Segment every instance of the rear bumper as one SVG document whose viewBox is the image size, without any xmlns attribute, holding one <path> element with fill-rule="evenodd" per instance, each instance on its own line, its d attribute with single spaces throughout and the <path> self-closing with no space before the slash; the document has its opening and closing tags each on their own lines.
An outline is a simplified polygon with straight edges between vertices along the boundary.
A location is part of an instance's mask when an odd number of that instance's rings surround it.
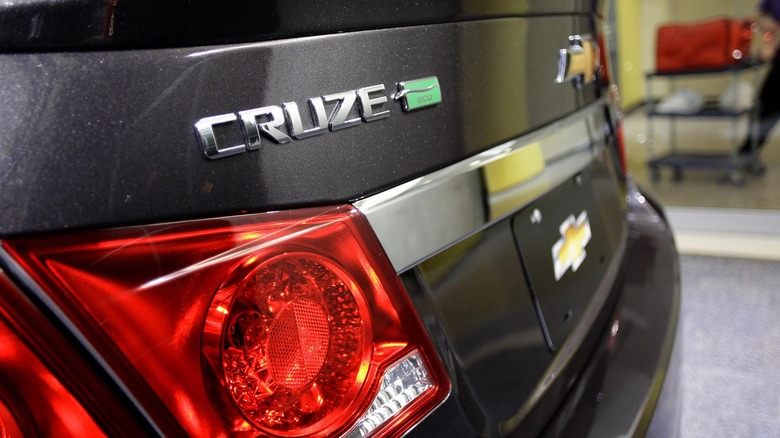
<svg viewBox="0 0 780 438">
<path fill-rule="evenodd" d="M 629 191 L 629 239 L 619 285 L 622 290 L 611 321 L 606 328 L 601 341 L 575 385 L 570 389 L 568 397 L 546 429 L 544 436 L 584 436 L 600 437 L 623 436 L 657 436 L 672 437 L 678 435 L 680 394 L 678 382 L 680 375 L 679 368 L 680 346 L 676 344 L 680 304 L 679 269 L 678 258 L 670 228 L 659 205 L 635 189 Z"/>
<path fill-rule="evenodd" d="M 554 412 L 546 414 L 550 419 L 540 435 L 550 437 L 677 436 L 679 427 L 679 347 L 676 343 L 680 302 L 680 289 L 678 257 L 671 231 L 660 207 L 629 182 L 628 241 L 615 286 L 618 298 L 608 317 L 596 344 L 577 378 L 572 380 L 565 399 Z M 409 436 L 484 436 L 492 434 L 490 425 L 478 422 L 463 413 L 476 409 L 461 398 L 452 396 L 412 431 Z M 535 434 L 522 425 L 509 435 L 526 436 Z"/>
</svg>

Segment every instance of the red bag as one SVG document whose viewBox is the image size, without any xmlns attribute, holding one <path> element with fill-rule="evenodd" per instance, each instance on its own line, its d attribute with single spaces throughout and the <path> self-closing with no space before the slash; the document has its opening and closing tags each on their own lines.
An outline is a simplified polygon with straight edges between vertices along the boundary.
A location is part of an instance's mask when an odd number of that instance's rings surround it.
<svg viewBox="0 0 780 438">
<path fill-rule="evenodd" d="M 658 29 L 656 52 L 656 68 L 658 72 L 669 72 L 718 68 L 732 65 L 749 56 L 752 33 L 750 20 L 719 19 L 705 22 L 673 24 L 663 26 Z"/>
</svg>

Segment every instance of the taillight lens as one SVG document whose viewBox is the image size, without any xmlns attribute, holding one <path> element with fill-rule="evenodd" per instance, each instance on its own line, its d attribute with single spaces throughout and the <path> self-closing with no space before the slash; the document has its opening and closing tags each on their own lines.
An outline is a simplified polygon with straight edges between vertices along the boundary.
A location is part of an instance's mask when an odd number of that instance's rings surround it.
<svg viewBox="0 0 780 438">
<path fill-rule="evenodd" d="M 621 115 L 618 119 L 617 135 L 616 139 L 620 160 L 621 169 L 625 175 L 628 171 L 628 166 L 626 152 L 624 137 L 623 119 Z"/>
<path fill-rule="evenodd" d="M 372 355 L 371 313 L 360 289 L 348 273 L 333 261 L 314 253 L 292 248 L 268 259 L 248 259 L 218 292 L 211 305 L 204 337 L 206 355 L 217 374 L 222 374 L 230 397 L 247 419 L 262 431 L 283 435 L 298 435 L 329 429 L 328 425 L 341 423 L 337 419 L 360 409 L 359 396 L 370 368 Z"/>
<path fill-rule="evenodd" d="M 350 206 L 111 230 L 5 242 L 9 251 L 27 269 L 98 348 L 102 343 L 108 362 L 129 361 L 191 435 L 215 435 L 246 432 L 277 436 L 380 435 L 402 433 L 441 402 L 449 389 L 444 371 L 399 281 L 363 217 Z M 391 407 L 376 409 L 392 399 Z"/>
<path fill-rule="evenodd" d="M 14 330 L 3 320 L 9 316 L 5 309 L 0 309 L 0 438 L 11 438 L 31 436 L 51 437 L 55 436 L 64 437 L 87 436 L 98 438 L 105 435 L 102 430 L 79 402 L 33 351 L 20 338 Z M 12 287 L 0 270 L 0 294 L 9 294 Z"/>
</svg>

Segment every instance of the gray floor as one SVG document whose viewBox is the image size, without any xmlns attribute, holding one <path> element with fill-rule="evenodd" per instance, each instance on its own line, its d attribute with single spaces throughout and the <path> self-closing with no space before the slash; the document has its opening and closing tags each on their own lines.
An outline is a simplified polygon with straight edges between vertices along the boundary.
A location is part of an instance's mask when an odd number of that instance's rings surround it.
<svg viewBox="0 0 780 438">
<path fill-rule="evenodd" d="M 745 136 L 746 120 L 736 126 L 723 119 L 677 120 L 675 136 L 669 120 L 655 119 L 653 133 L 649 132 L 646 115 L 640 109 L 626 117 L 624 127 L 629 166 L 636 180 L 667 207 L 682 258 L 682 309 L 681 322 L 682 372 L 681 389 L 683 397 L 681 437 L 780 437 L 780 127 L 776 128 L 760 155 L 768 170 L 761 176 L 749 176 L 743 186 L 735 186 L 724 179 L 722 172 L 692 169 L 686 170 L 681 180 L 675 180 L 670 169 L 664 169 L 660 180 L 654 181 L 648 171 L 647 159 L 668 153 L 674 142 L 682 152 L 731 154 Z M 717 258 L 712 254 L 743 258 Z"/>
<path fill-rule="evenodd" d="M 691 256 L 682 256 L 681 263 L 683 299 L 682 304 L 682 334 L 681 345 L 683 349 L 682 382 L 683 405 L 681 437 L 780 437 L 780 262 L 740 259 Z"/>
</svg>

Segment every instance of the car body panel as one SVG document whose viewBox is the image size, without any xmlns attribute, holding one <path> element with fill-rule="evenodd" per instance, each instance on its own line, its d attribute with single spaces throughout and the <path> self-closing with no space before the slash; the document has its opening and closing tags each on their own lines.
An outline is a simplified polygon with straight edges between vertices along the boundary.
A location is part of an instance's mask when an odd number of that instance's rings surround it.
<svg viewBox="0 0 780 438">
<path fill-rule="evenodd" d="M 259 2 L 228 12 L 209 2 L 196 2 L 184 11 L 169 1 L 154 4 L 95 1 L 54 2 L 46 0 L 0 6 L 0 23 L 19 22 L 19 28 L 0 32 L 3 115 L 0 119 L 0 245 L 4 300 L 22 305 L 2 316 L 9 324 L 16 319 L 45 320 L 46 338 L 31 333 L 25 341 L 46 350 L 46 339 L 66 339 L 65 353 L 103 394 L 118 394 L 103 410 L 67 369 L 52 368 L 108 432 L 122 431 L 122 421 L 154 435 L 192 434 L 201 419 L 220 432 L 220 412 L 209 405 L 185 426 L 167 406 L 180 399 L 162 378 L 152 385 L 143 372 L 165 375 L 163 355 L 152 356 L 169 335 L 163 328 L 133 346 L 133 356 L 150 365 L 143 371 L 126 358 L 107 332 L 118 317 L 95 323 L 76 302 L 57 302 L 19 260 L 21 244 L 104 232 L 136 236 L 197 224 L 238 224 L 247 219 L 297 217 L 309 207 L 332 206 L 360 213 L 381 247 L 374 253 L 402 283 L 446 371 L 448 398 L 408 432 L 409 436 L 595 436 L 645 433 L 658 400 L 673 347 L 679 297 L 677 255 L 663 212 L 633 184 L 621 165 L 618 96 L 592 50 L 579 77 L 562 81 L 560 68 L 584 40 L 589 49 L 598 47 L 603 26 L 599 2 L 531 0 L 490 5 L 468 1 L 381 2 L 360 12 L 339 2 Z M 442 102 L 410 111 L 401 104 L 401 83 L 435 76 Z M 281 144 L 249 129 L 258 117 L 277 113 Z M 355 99 L 344 130 L 325 125 L 337 119 L 339 93 Z M 187 380 L 205 395 L 220 389 L 202 381 L 198 361 L 191 357 Z M 123 260 L 106 257 L 91 267 L 111 273 Z M 197 357 L 200 332 L 187 331 L 189 351 Z M 189 289 L 179 295 L 208 308 L 208 299 Z M 109 410 L 125 405 L 129 411 L 112 424 Z M 144 262 L 162 272 L 164 263 L 153 257 Z M 297 105 L 302 125 L 296 126 L 291 115 Z M 195 316 L 184 325 L 201 328 Z"/>
<path fill-rule="evenodd" d="M 564 0 L 552 2 L 544 0 L 521 0 L 509 2 L 484 2 L 469 0 L 380 0 L 367 5 L 336 0 L 324 0 L 313 3 L 305 0 L 232 0 L 227 6 L 204 0 L 193 0 L 184 5 L 175 0 L 160 0 L 152 2 L 126 2 L 115 0 L 32 0 L 23 2 L 8 2 L 0 5 L 0 47 L 9 50 L 83 49 L 194 46 L 208 44 L 226 44 L 352 31 L 512 16 L 565 14 L 588 15 L 598 8 L 589 0 Z"/>
<path fill-rule="evenodd" d="M 356 200 L 434 170 L 549 123 L 595 100 L 597 88 L 593 85 L 580 88 L 554 83 L 556 51 L 567 45 L 569 34 L 587 31 L 585 18 L 544 17 L 531 20 L 516 18 L 352 33 L 242 46 L 129 51 L 69 52 L 1 55 L 0 72 L 13 86 L 1 88 L 0 99 L 8 104 L 0 121 L 0 162 L 7 171 L 1 177 L 5 189 L 0 195 L 0 235 L 192 218 Z M 389 118 L 280 145 L 266 140 L 260 149 L 217 160 L 206 159 L 194 133 L 194 124 L 201 118 L 293 101 L 303 108 L 307 98 L 383 83 L 389 96 L 398 82 L 437 74 L 444 94 L 442 104 L 405 114 L 397 102 L 388 102 Z M 306 66 L 311 63 L 322 67 L 315 74 Z M 240 139 L 240 127 L 230 131 Z"/>
<path fill-rule="evenodd" d="M 672 437 L 679 434 L 680 372 L 680 345 L 676 344 L 680 300 L 678 260 L 669 226 L 658 204 L 631 184 L 632 201 L 629 205 L 629 219 L 625 255 L 608 302 L 604 307 L 594 328 L 584 342 L 585 347 L 572 358 L 572 363 L 586 364 L 573 375 L 569 367 L 557 380 L 564 401 L 550 409 L 542 399 L 536 408 L 523 411 L 523 416 L 507 416 L 502 422 L 490 423 L 461 369 L 453 373 L 453 396 L 424 422 L 412 431 L 409 436 L 509 436 L 578 437 L 639 436 Z M 552 357 L 541 335 L 527 326 L 524 351 L 538 361 L 550 364 Z M 553 374 L 553 366 L 541 371 L 538 363 L 512 370 L 502 370 L 495 355 L 487 358 L 485 375 L 505 372 Z M 482 345 L 477 341 L 470 344 L 475 351 L 490 351 L 489 347 L 502 342 L 498 338 L 482 337 Z M 422 315 L 433 312 L 428 300 L 419 299 L 418 306 Z M 519 349 L 521 337 L 516 336 L 513 342 L 504 342 L 503 350 Z M 424 293 L 406 281 L 407 287 L 412 295 Z M 443 355 L 451 360 L 456 354 L 445 348 Z M 441 335 L 434 325 L 430 330 L 435 339 Z M 481 304 L 483 294 L 470 300 Z M 521 319 L 514 319 L 515 330 L 519 329 Z M 439 345 L 451 345 L 445 341 L 438 341 Z M 431 316 L 425 321 L 439 321 Z M 521 294 L 528 289 L 518 288 Z"/>
</svg>

